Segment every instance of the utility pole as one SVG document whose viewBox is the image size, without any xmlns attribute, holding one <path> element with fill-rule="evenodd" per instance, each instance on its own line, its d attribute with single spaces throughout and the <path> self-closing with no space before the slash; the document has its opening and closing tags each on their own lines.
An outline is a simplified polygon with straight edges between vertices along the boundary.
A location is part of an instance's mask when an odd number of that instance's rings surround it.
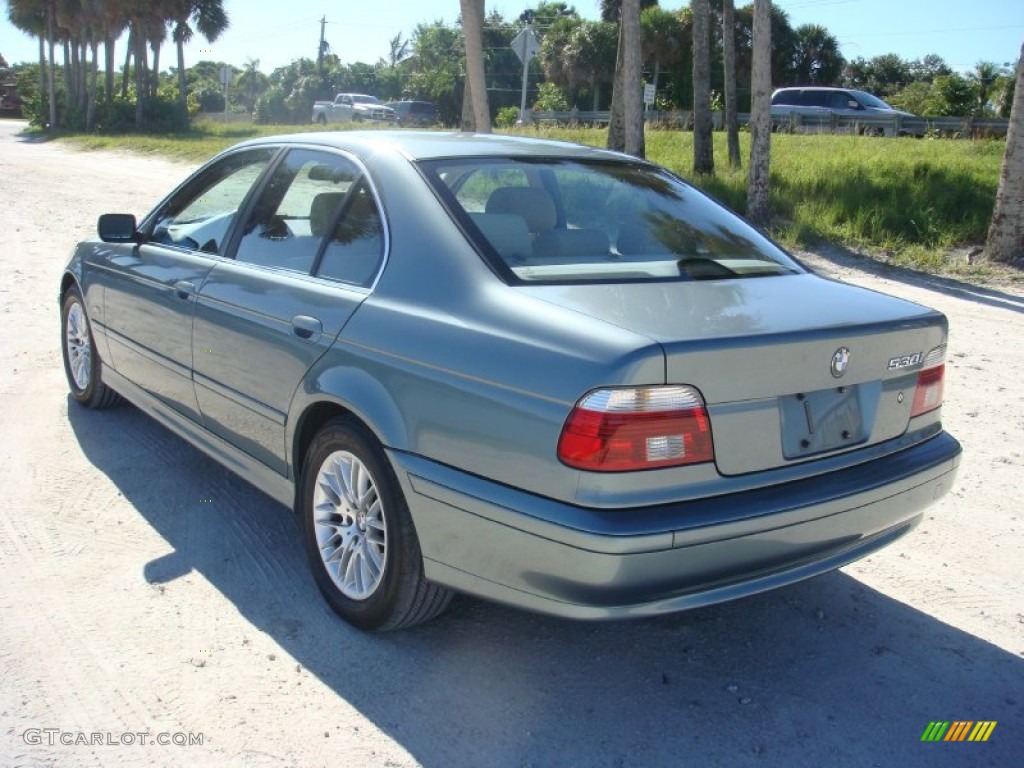
<svg viewBox="0 0 1024 768">
<path fill-rule="evenodd" d="M 320 21 L 321 27 L 317 61 L 318 73 L 321 77 L 323 74 L 323 67 L 325 48 L 326 44 L 325 37 L 326 16 L 324 15 Z"/>
</svg>

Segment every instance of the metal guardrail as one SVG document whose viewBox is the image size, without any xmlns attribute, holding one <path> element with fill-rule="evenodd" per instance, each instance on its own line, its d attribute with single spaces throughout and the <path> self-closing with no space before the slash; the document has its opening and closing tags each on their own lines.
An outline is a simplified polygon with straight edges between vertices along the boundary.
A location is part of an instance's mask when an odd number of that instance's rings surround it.
<svg viewBox="0 0 1024 768">
<path fill-rule="evenodd" d="M 991 137 L 1004 137 L 1007 133 L 1009 121 L 1005 119 L 983 119 L 952 117 L 925 118 L 878 115 L 853 116 L 830 114 L 815 116 L 803 116 L 795 114 L 782 116 L 776 115 L 772 118 L 774 130 L 798 133 L 849 133 L 891 136 L 922 136 L 933 133 L 956 138 Z M 568 111 L 529 111 L 530 119 L 535 122 L 552 122 L 572 124 L 607 125 L 610 118 L 610 111 L 593 111 L 572 110 Z M 692 113 L 688 111 L 645 111 L 645 122 L 677 127 L 684 130 L 692 129 Z M 723 113 L 713 113 L 714 130 L 722 130 L 724 121 Z M 737 117 L 740 125 L 749 123 L 749 113 L 740 113 Z"/>
</svg>

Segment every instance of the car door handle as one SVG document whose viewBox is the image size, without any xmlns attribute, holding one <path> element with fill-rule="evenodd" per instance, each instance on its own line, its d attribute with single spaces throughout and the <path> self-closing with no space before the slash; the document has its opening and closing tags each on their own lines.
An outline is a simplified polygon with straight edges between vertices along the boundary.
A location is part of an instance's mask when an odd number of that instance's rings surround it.
<svg viewBox="0 0 1024 768">
<path fill-rule="evenodd" d="M 195 284 L 189 281 L 183 281 L 175 282 L 173 287 L 177 297 L 182 299 L 187 300 L 195 293 Z"/>
<path fill-rule="evenodd" d="M 292 328 L 294 335 L 302 339 L 309 340 L 319 336 L 322 332 L 323 327 L 321 321 L 314 317 L 302 315 L 297 315 L 292 318 Z"/>
</svg>

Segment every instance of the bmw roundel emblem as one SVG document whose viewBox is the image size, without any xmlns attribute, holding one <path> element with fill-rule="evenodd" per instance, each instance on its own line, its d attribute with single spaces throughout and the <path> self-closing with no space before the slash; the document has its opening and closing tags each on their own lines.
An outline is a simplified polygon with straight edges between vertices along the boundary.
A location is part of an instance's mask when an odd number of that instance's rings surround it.
<svg viewBox="0 0 1024 768">
<path fill-rule="evenodd" d="M 851 355 L 850 350 L 846 347 L 840 347 L 833 355 L 831 363 L 831 373 L 833 377 L 838 378 L 843 376 L 849 365 Z"/>
</svg>

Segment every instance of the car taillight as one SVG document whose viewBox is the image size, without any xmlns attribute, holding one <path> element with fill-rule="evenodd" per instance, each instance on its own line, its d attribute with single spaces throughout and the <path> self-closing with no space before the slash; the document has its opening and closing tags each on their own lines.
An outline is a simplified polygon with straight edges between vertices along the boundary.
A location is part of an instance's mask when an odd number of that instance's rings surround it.
<svg viewBox="0 0 1024 768">
<path fill-rule="evenodd" d="M 941 406 L 943 399 L 945 365 L 944 367 L 945 345 L 932 349 L 926 357 L 923 364 L 924 368 L 919 372 L 911 412 L 911 418 L 924 414 Z"/>
<path fill-rule="evenodd" d="M 648 469 L 713 461 L 714 455 L 709 419 L 701 395 L 692 387 L 679 385 L 607 389 L 599 389 L 587 394 L 577 403 L 563 427 L 558 444 L 558 457 L 565 464 L 583 470 L 612 472 Z"/>
</svg>

